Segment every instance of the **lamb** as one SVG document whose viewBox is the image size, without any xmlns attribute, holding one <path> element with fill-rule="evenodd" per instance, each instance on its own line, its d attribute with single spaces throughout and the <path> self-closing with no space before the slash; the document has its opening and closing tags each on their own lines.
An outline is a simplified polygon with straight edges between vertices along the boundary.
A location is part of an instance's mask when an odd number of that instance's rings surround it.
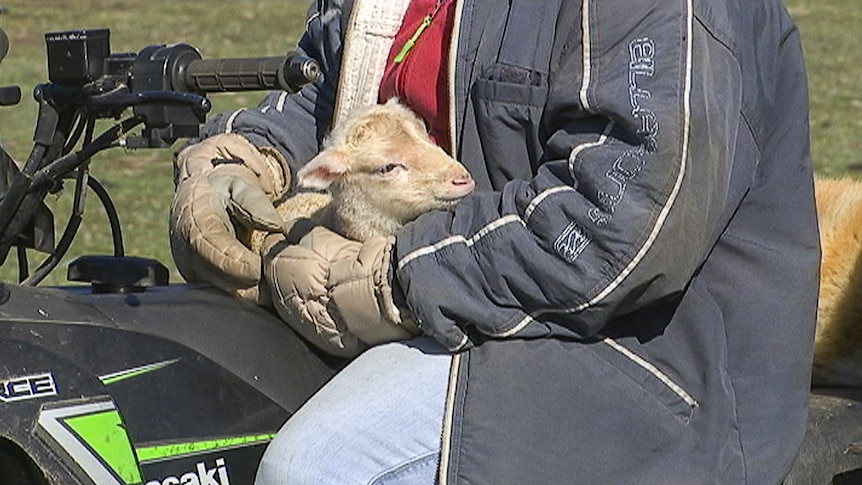
<svg viewBox="0 0 862 485">
<path fill-rule="evenodd" d="M 449 210 L 474 189 L 475 183 L 466 168 L 439 147 L 429 138 L 423 121 L 394 98 L 386 103 L 365 108 L 341 124 L 324 143 L 324 150 L 297 172 L 297 183 L 300 188 L 322 190 L 328 189 L 328 194 L 314 193 L 299 193 L 278 206 L 279 212 L 285 220 L 308 217 L 349 238 L 362 241 L 374 236 L 394 235 L 404 224 L 431 210 Z"/>
<path fill-rule="evenodd" d="M 285 223 L 305 217 L 350 239 L 365 241 L 375 236 L 392 236 L 405 224 L 430 210 L 450 210 L 475 188 L 475 182 L 462 164 L 447 154 L 431 140 L 421 119 L 395 98 L 384 104 L 362 108 L 338 126 L 325 141 L 323 150 L 296 173 L 298 191 L 287 194 L 275 202 L 277 211 Z M 263 254 L 284 239 L 283 235 L 237 227 L 237 238 L 254 252 Z M 262 285 L 233 291 L 235 296 L 263 305 L 271 304 L 268 288 Z"/>
<path fill-rule="evenodd" d="M 862 224 L 862 182 L 849 179 L 834 179 L 818 178 L 815 183 L 822 253 L 820 273 L 820 285 L 812 380 L 813 385 L 844 386 L 862 386 Z"/>
<path fill-rule="evenodd" d="M 316 192 L 299 192 L 275 204 L 284 222 L 307 218 L 352 240 L 365 241 L 377 237 L 391 238 L 404 224 L 431 210 L 450 210 L 475 189 L 475 183 L 466 168 L 433 143 L 422 120 L 396 100 L 361 109 L 337 127 L 324 143 L 324 149 L 296 173 L 297 187 Z M 263 304 L 272 304 L 285 321 L 313 344 L 334 355 L 354 356 L 370 344 L 414 337 L 419 331 L 410 315 L 396 308 L 394 302 L 380 303 L 385 318 L 376 325 L 342 328 L 333 322 L 306 322 L 300 316 L 319 304 L 314 295 L 326 295 L 329 290 L 324 285 L 328 275 L 315 273 L 319 268 L 313 263 L 306 268 L 292 260 L 289 267 L 310 271 L 318 285 L 302 286 L 301 292 L 291 280 L 279 284 L 282 272 L 274 271 L 260 287 L 238 295 Z M 252 241 L 251 248 L 276 261 L 293 249 L 282 234 L 263 235 L 259 242 Z M 371 241 L 371 247 L 383 241 Z"/>
<path fill-rule="evenodd" d="M 374 236 L 392 236 L 405 224 L 430 210 L 450 210 L 475 188 L 475 182 L 465 167 L 439 147 L 431 140 L 421 119 L 395 98 L 386 103 L 363 108 L 339 125 L 325 141 L 323 150 L 296 173 L 297 186 L 301 191 L 276 202 L 276 208 L 285 221 L 308 218 L 351 239 L 364 241 Z M 250 246 L 254 249 L 262 247 L 265 233 L 257 232 L 251 236 Z"/>
</svg>

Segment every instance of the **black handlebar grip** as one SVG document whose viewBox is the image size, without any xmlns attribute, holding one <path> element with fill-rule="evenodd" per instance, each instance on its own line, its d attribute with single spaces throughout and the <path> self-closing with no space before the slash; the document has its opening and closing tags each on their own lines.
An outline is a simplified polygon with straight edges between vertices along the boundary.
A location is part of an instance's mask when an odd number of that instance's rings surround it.
<svg viewBox="0 0 862 485">
<path fill-rule="evenodd" d="M 189 90 L 202 93 L 211 92 L 228 92 L 258 90 L 272 90 L 281 89 L 292 93 L 298 91 L 302 86 L 319 79 L 320 71 L 317 61 L 292 51 L 283 57 L 237 58 L 194 60 L 186 66 L 184 78 Z"/>
</svg>

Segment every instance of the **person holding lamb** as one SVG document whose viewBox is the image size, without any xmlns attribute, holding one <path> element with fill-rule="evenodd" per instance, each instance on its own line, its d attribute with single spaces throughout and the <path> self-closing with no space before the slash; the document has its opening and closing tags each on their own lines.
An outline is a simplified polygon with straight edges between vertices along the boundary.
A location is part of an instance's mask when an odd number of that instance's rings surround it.
<svg viewBox="0 0 862 485">
<path fill-rule="evenodd" d="M 390 240 L 404 224 L 431 210 L 450 210 L 474 189 L 475 183 L 465 167 L 432 142 L 421 119 L 392 97 L 387 103 L 360 108 L 325 140 L 323 150 L 296 173 L 297 187 L 306 191 L 288 194 L 276 203 L 276 210 L 283 221 L 295 225 L 299 219 L 307 219 L 352 240 L 367 242 L 373 238 L 391 244 Z M 380 303 L 386 313 L 384 322 L 373 319 L 311 320 L 302 318 L 302 314 L 311 311 L 307 302 L 323 300 L 333 285 L 322 284 L 298 287 L 291 278 L 282 278 L 283 272 L 273 271 L 267 280 L 272 288 L 274 308 L 303 337 L 326 352 L 343 357 L 353 357 L 371 345 L 413 337 L 419 333 L 408 311 L 398 310 L 388 293 Z M 327 281 L 329 268 L 308 257 L 302 249 L 279 233 L 256 231 L 249 238 L 250 249 L 272 255 L 267 265 L 272 268 L 292 266 L 295 272 L 317 276 L 306 281 L 321 282 Z"/>
<path fill-rule="evenodd" d="M 176 157 L 177 188 L 171 212 L 172 249 L 186 279 L 211 283 L 262 302 L 274 286 L 296 288 L 299 298 L 283 300 L 289 320 L 313 327 L 357 328 L 398 327 L 408 313 L 423 336 L 378 344 L 363 351 L 289 419 L 263 454 L 257 484 L 354 484 L 781 483 L 789 471 L 805 430 L 817 294 L 819 250 L 808 142 L 806 77 L 797 29 L 780 2 L 616 0 L 605 1 L 325 0 L 313 2 L 299 49 L 319 61 L 324 77 L 296 94 L 270 93 L 257 107 L 220 115 L 205 127 L 201 140 Z M 275 206 L 285 193 L 293 193 L 299 172 L 319 153 L 328 135 L 361 109 L 396 97 L 425 121 L 430 138 L 469 171 L 476 188 L 448 209 L 426 211 L 391 235 L 356 241 L 315 223 L 282 220 Z M 272 232 L 281 242 L 257 253 L 236 227 Z M 292 263 L 300 259 L 317 266 L 316 272 Z"/>
</svg>

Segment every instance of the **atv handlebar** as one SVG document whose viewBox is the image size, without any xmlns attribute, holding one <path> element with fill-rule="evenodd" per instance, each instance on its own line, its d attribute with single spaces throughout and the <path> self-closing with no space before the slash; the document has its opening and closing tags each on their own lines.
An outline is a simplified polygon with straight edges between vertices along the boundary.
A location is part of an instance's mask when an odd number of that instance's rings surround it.
<svg viewBox="0 0 862 485">
<path fill-rule="evenodd" d="M 45 35 L 51 89 L 41 88 L 41 93 L 50 105 L 73 105 L 81 108 L 94 118 L 117 118 L 122 111 L 131 107 L 144 124 L 144 136 L 125 145 L 132 148 L 169 147 L 176 139 L 197 137 L 199 124 L 204 122 L 210 104 L 204 100 L 206 93 L 278 89 L 293 92 L 320 78 L 320 69 L 314 60 L 297 51 L 292 51 L 281 57 L 214 59 L 202 60 L 199 50 L 185 43 L 149 46 L 137 53 L 110 54 L 109 29 L 93 29 L 49 33 Z"/>
<path fill-rule="evenodd" d="M 189 91 L 200 92 L 230 92 L 252 90 L 266 90 L 279 89 L 294 93 L 304 85 L 319 78 L 320 72 L 317 63 L 313 60 L 294 52 L 290 52 L 284 57 L 236 58 L 199 60 L 190 62 L 185 71 L 184 79 Z"/>
<path fill-rule="evenodd" d="M 155 89 L 166 89 L 171 91 L 205 93 L 279 89 L 294 93 L 307 83 L 316 81 L 320 76 L 320 69 L 314 60 L 297 51 L 290 51 L 285 56 L 267 57 L 212 59 L 203 60 L 197 49 L 187 44 L 154 45 L 146 47 L 138 53 L 110 53 L 108 28 L 57 32 L 45 34 L 48 57 L 49 80 L 64 86 L 109 85 L 124 81 L 136 92 Z"/>
<path fill-rule="evenodd" d="M 108 214 L 117 257 L 123 253 L 119 222 L 106 192 L 89 174 L 89 161 L 97 153 L 110 147 L 143 148 L 167 148 L 180 138 L 195 138 L 211 107 L 206 93 L 258 90 L 283 90 L 296 93 L 303 85 L 320 79 L 320 69 L 314 60 L 297 51 L 288 52 L 285 56 L 204 60 L 197 49 L 187 44 L 151 45 L 136 53 L 110 54 L 109 29 L 95 29 L 45 33 L 49 82 L 36 86 L 33 95 L 39 107 L 31 152 L 19 171 L 0 144 L 0 266 L 13 246 L 18 248 L 21 279 L 24 284 L 38 284 L 57 264 L 68 248 L 77 231 L 83 209 L 84 185 L 94 189 Z M 48 211 L 43 202 L 48 193 L 57 193 L 68 178 L 74 178 L 76 186 L 70 219 L 57 245 L 53 244 L 53 223 L 48 217 L 38 217 Z M 34 248 L 51 254 L 35 272 L 25 279 L 21 261 L 24 248 Z M 97 119 L 120 119 L 129 108 L 132 114 L 94 138 Z M 17 87 L 0 88 L 0 105 L 16 103 L 21 95 Z M 4 34 L 0 39 L 0 61 L 8 43 Z M 139 136 L 130 132 L 142 124 L 143 128 Z"/>
</svg>

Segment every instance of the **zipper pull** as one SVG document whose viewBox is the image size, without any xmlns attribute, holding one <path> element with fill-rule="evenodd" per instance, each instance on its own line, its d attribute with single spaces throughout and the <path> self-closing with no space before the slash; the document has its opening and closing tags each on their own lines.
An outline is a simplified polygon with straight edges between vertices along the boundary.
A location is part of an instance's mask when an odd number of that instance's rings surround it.
<svg viewBox="0 0 862 485">
<path fill-rule="evenodd" d="M 432 22 L 433 16 L 428 14 L 424 19 L 410 39 L 406 41 L 402 48 L 393 60 L 393 63 L 397 64 L 401 63 L 414 46 L 417 40 Z"/>
</svg>

